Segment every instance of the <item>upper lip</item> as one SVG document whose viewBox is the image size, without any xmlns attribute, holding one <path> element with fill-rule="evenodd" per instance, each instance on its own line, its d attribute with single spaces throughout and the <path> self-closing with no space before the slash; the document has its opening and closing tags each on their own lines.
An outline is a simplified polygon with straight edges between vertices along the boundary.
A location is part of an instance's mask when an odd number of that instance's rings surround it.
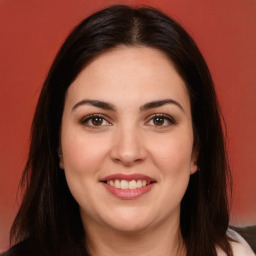
<svg viewBox="0 0 256 256">
<path fill-rule="evenodd" d="M 146 180 L 148 184 L 150 182 L 155 182 L 157 181 L 152 178 L 148 176 L 141 174 L 128 174 L 130 175 L 124 174 L 114 174 L 112 175 L 107 176 L 100 180 L 101 182 L 105 182 L 111 180 L 125 180 L 129 181 L 134 180 Z"/>
</svg>

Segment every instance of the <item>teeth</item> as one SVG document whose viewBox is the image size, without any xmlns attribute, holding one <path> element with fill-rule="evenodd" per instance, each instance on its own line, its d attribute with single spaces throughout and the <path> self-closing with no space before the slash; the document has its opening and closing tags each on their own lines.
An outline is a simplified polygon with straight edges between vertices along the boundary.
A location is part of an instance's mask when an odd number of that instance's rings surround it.
<svg viewBox="0 0 256 256">
<path fill-rule="evenodd" d="M 129 189 L 136 189 L 137 187 L 137 182 L 134 180 L 133 180 L 129 182 Z"/>
<path fill-rule="evenodd" d="M 134 180 L 130 181 L 124 180 L 111 180 L 107 181 L 107 184 L 111 186 L 116 188 L 127 189 L 133 189 L 140 188 L 147 185 L 148 184 L 146 180 L 136 180 L 138 181 Z"/>
<path fill-rule="evenodd" d="M 114 187 L 119 188 L 121 188 L 120 181 L 119 180 L 115 180 L 115 182 Z"/>
<path fill-rule="evenodd" d="M 121 189 L 128 189 L 129 187 L 129 182 L 125 180 L 121 180 L 120 185 Z"/>
<path fill-rule="evenodd" d="M 142 180 L 138 180 L 137 183 L 137 187 L 140 188 L 142 187 Z"/>
</svg>

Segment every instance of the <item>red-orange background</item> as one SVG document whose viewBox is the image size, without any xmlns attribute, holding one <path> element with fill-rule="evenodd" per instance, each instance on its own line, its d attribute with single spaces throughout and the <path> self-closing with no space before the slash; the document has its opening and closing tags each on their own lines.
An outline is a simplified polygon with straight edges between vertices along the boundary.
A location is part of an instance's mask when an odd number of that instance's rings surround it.
<svg viewBox="0 0 256 256">
<path fill-rule="evenodd" d="M 226 121 L 229 135 L 228 145 L 234 182 L 232 210 L 232 223 L 240 225 L 256 224 L 256 96 L 256 0 L 154 0 L 107 1 L 99 0 L 0 0 L 0 128 L 0 251 L 8 247 L 8 235 L 10 226 L 18 207 L 16 199 L 16 192 L 28 149 L 29 131 L 35 105 L 43 82 L 53 59 L 59 47 L 73 26 L 93 12 L 105 6 L 116 3 L 131 4 L 146 4 L 159 8 L 179 21 L 194 38 L 206 59 L 212 73 L 216 88 Z"/>
</svg>

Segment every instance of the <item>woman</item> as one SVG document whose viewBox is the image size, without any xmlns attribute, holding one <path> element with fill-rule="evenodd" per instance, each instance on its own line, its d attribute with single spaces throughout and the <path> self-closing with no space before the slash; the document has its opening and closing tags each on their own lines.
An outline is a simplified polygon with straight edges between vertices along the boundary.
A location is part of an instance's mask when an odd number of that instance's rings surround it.
<svg viewBox="0 0 256 256">
<path fill-rule="evenodd" d="M 229 219 L 226 187 L 229 183 L 230 178 L 218 106 L 210 74 L 204 60 L 192 39 L 176 22 L 158 11 L 150 8 L 135 9 L 125 6 L 113 6 L 90 16 L 74 29 L 63 45 L 52 66 L 41 93 L 33 122 L 30 152 L 22 180 L 26 192 L 21 206 L 11 230 L 11 239 L 16 245 L 4 255 L 187 255 L 191 256 L 240 255 L 253 255 L 244 240 L 228 228 Z"/>
</svg>

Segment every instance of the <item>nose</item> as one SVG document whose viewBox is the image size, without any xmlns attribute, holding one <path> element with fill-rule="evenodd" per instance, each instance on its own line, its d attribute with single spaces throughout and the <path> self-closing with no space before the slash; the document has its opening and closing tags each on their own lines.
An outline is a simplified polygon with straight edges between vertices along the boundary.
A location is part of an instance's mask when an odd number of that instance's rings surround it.
<svg viewBox="0 0 256 256">
<path fill-rule="evenodd" d="M 147 154 L 146 151 L 143 138 L 140 133 L 136 128 L 131 128 L 125 127 L 127 128 L 120 128 L 115 132 L 112 144 L 111 151 L 110 155 L 112 160 L 125 166 L 132 166 L 145 160 Z"/>
</svg>

